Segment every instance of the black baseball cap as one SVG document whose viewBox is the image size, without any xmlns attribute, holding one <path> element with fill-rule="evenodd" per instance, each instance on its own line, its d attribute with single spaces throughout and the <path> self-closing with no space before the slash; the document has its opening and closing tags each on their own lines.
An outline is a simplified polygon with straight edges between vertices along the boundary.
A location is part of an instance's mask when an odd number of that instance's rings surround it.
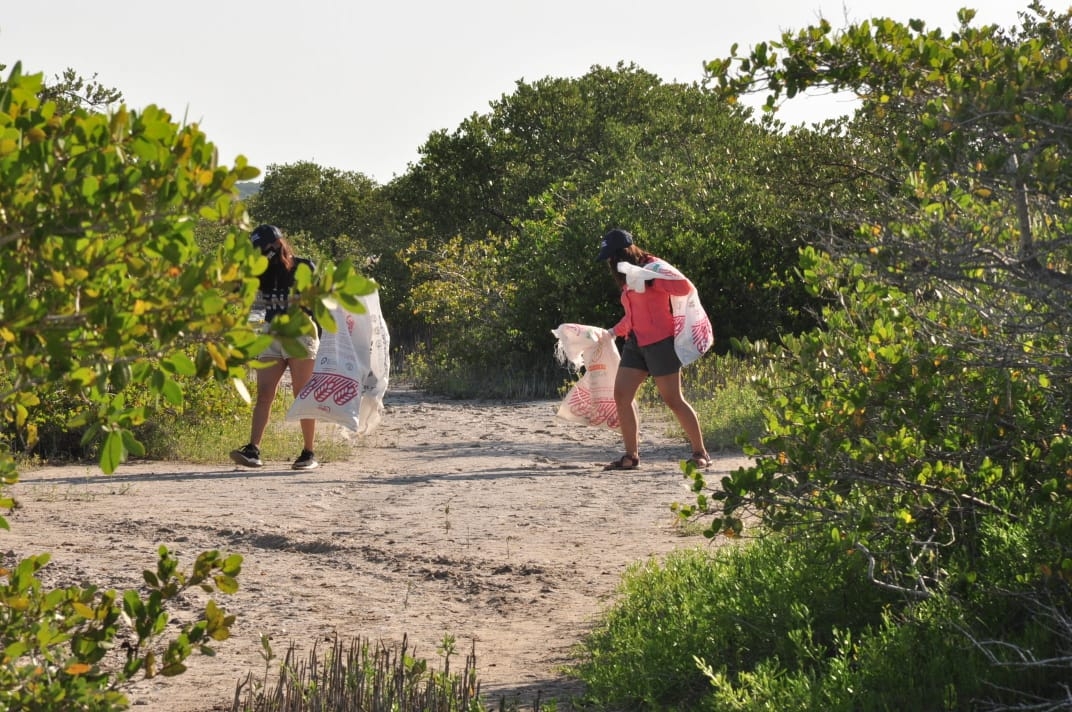
<svg viewBox="0 0 1072 712">
<path fill-rule="evenodd" d="M 251 234 L 251 240 L 254 246 L 263 249 L 282 239 L 282 233 L 275 225 L 263 224 L 254 229 Z"/>
<path fill-rule="evenodd" d="M 624 230 L 615 228 L 607 232 L 602 238 L 600 245 L 600 250 L 596 259 L 597 262 L 606 260 L 611 257 L 618 251 L 634 244 L 633 238 L 631 234 Z"/>
</svg>

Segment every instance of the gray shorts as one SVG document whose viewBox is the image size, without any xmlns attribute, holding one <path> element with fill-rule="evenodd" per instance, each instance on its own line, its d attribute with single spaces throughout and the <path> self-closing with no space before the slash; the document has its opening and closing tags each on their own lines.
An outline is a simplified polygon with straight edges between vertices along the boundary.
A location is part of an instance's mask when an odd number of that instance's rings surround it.
<svg viewBox="0 0 1072 712">
<path fill-rule="evenodd" d="M 279 339 L 274 339 L 270 345 L 257 356 L 258 360 L 270 361 L 279 360 L 301 359 L 301 356 L 294 356 L 287 353 Z M 308 355 L 303 358 L 315 358 L 319 349 L 320 341 L 315 329 L 312 334 L 297 337 L 298 342 Z M 267 323 L 264 328 L 267 329 Z"/>
<path fill-rule="evenodd" d="M 651 376 L 656 377 L 667 375 L 679 372 L 682 365 L 674 347 L 674 338 L 670 337 L 643 347 L 639 346 L 634 337 L 630 336 L 624 343 L 621 356 L 620 367 L 633 368 L 648 372 Z"/>
</svg>

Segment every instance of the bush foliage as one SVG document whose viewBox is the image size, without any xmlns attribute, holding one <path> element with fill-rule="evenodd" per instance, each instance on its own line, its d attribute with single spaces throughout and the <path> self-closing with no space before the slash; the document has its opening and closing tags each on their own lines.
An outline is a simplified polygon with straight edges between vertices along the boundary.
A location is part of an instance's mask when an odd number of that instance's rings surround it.
<svg viewBox="0 0 1072 712">
<path fill-rule="evenodd" d="M 715 550 L 695 548 L 634 566 L 625 576 L 615 601 L 580 647 L 581 662 L 571 671 L 587 684 L 587 703 L 595 709 L 638 710 L 872 710 L 1009 708 L 1024 690 L 1059 699 L 1068 669 L 1057 659 L 1049 668 L 1031 664 L 1022 652 L 1061 649 L 1053 619 L 1041 616 L 1030 590 L 1014 572 L 1023 570 L 1021 545 L 1038 538 L 1029 523 L 1010 530 L 989 528 L 983 538 L 994 569 L 1002 571 L 993 586 L 972 586 L 970 592 L 941 593 L 920 602 L 870 584 L 865 573 L 868 563 L 860 552 L 831 539 L 773 536 Z"/>
</svg>

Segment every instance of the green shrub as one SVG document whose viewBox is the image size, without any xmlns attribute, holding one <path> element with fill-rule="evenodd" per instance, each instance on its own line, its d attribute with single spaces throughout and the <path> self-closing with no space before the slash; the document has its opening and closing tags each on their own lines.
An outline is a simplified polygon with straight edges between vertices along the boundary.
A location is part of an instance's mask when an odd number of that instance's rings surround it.
<svg viewBox="0 0 1072 712">
<path fill-rule="evenodd" d="M 0 584 L 0 640 L 4 641 L 4 653 L 0 666 L 0 710 L 98 710 L 106 712 L 128 708 L 123 688 L 137 677 L 174 676 L 186 671 L 185 661 L 195 649 L 203 654 L 214 654 L 213 643 L 228 638 L 235 618 L 210 600 L 194 622 L 177 624 L 169 611 L 189 588 L 198 588 L 209 593 L 235 593 L 242 557 L 213 551 L 200 553 L 189 572 L 180 570 L 178 561 L 166 547 L 160 547 L 156 571 L 143 572 L 147 595 L 131 589 L 123 594 L 89 585 L 46 589 L 38 575 L 51 558 L 48 554 L 27 557 L 0 571 L 4 577 Z M 126 650 L 126 656 L 110 655 L 121 641 Z"/>
<path fill-rule="evenodd" d="M 574 671 L 586 684 L 591 701 L 611 708 L 688 709 L 707 694 L 711 684 L 693 658 L 700 658 L 731 677 L 760 670 L 777 660 L 786 669 L 809 670 L 837 648 L 837 629 L 861 629 L 878 622 L 889 597 L 864 581 L 861 558 L 833 545 L 771 538 L 711 552 L 700 548 L 671 554 L 663 565 L 653 561 L 632 567 L 624 578 L 618 600 L 583 644 L 582 661 Z"/>
<path fill-rule="evenodd" d="M 1004 528 L 986 524 L 980 528 L 980 568 L 950 571 L 957 584 L 920 601 L 889 592 L 869 581 L 864 556 L 832 539 L 792 539 L 776 535 L 713 551 L 698 548 L 672 554 L 662 563 L 651 561 L 634 566 L 624 577 L 618 599 L 581 646 L 581 663 L 571 671 L 587 684 L 587 701 L 600 710 L 833 710 L 976 709 L 984 702 L 998 707 L 1062 698 L 1072 644 L 1067 611 L 1072 609 L 1072 593 L 1062 577 L 1038 562 L 1047 561 L 1047 534 L 1040 515 Z"/>
<path fill-rule="evenodd" d="M 704 670 L 711 684 L 710 694 L 696 708 L 707 710 L 745 710 L 851 712 L 858 710 L 891 711 L 968 709 L 980 690 L 982 659 L 971 650 L 964 637 L 945 629 L 940 619 L 913 618 L 906 621 L 895 621 L 893 616 L 884 613 L 876 625 L 863 628 L 856 634 L 840 628 L 833 632 L 834 647 L 817 657 L 806 630 L 797 631 L 796 636 L 801 643 L 799 651 L 809 658 L 807 666 L 795 665 L 798 661 L 770 657 L 751 669 L 732 674 L 709 664 Z"/>
<path fill-rule="evenodd" d="M 127 404 L 140 412 L 134 431 L 145 447 L 146 454 L 155 460 L 182 457 L 189 452 L 203 452 L 204 431 L 214 430 L 205 427 L 205 422 L 222 423 L 236 419 L 236 414 L 249 412 L 230 381 L 210 380 L 175 373 L 172 384 L 182 392 L 183 402 L 178 406 L 148 389 L 132 390 L 127 397 Z M 83 460 L 97 456 L 102 432 L 87 409 L 91 407 L 88 399 L 76 390 L 63 386 L 42 391 L 37 404 L 28 409 L 27 426 L 21 434 L 11 423 L 5 423 L 0 439 L 23 458 L 50 461 Z M 186 432 L 197 432 L 203 445 L 187 450 L 181 447 L 181 439 Z M 196 348 L 185 351 L 192 360 L 196 355 Z M 0 391 L 5 387 L 5 379 L 0 375 Z M 247 429 L 249 416 L 243 416 Z M 252 379 L 247 380 L 252 391 Z"/>
</svg>

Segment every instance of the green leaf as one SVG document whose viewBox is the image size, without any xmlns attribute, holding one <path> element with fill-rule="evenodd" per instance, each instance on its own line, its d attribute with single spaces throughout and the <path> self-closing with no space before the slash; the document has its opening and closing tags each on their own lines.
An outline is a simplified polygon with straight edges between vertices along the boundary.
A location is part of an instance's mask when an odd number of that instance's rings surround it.
<svg viewBox="0 0 1072 712">
<path fill-rule="evenodd" d="M 197 371 L 196 366 L 191 358 L 186 354 L 182 352 L 176 352 L 163 360 L 162 363 L 167 369 L 176 374 L 184 376 L 194 376 Z"/>
<path fill-rule="evenodd" d="M 88 620 L 95 620 L 95 613 L 92 608 L 84 603 L 78 601 L 72 602 L 72 609 L 80 616 Z"/>
<path fill-rule="evenodd" d="M 220 571 L 231 576 L 235 576 L 239 574 L 243 561 L 243 557 L 238 554 L 231 554 L 224 558 L 223 562 L 220 565 Z"/>
<path fill-rule="evenodd" d="M 300 263 L 295 271 L 295 287 L 300 291 L 307 289 L 311 283 L 313 275 L 307 264 Z"/>
<path fill-rule="evenodd" d="M 187 669 L 186 665 L 177 661 L 176 663 L 171 663 L 160 670 L 160 674 L 166 677 L 171 677 L 183 674 Z"/>
<path fill-rule="evenodd" d="M 171 404 L 177 406 L 182 406 L 184 399 L 183 392 L 181 387 L 177 382 L 170 378 L 166 378 L 162 384 L 161 391 L 165 399 Z"/>
<path fill-rule="evenodd" d="M 231 576 L 221 574 L 216 576 L 214 580 L 217 587 L 222 593 L 233 594 L 237 592 L 239 588 L 237 581 Z"/>
<path fill-rule="evenodd" d="M 85 177 L 82 182 L 82 186 L 81 191 L 82 195 L 88 199 L 94 199 L 99 191 L 100 185 L 100 180 L 95 176 L 91 175 Z"/>
<path fill-rule="evenodd" d="M 124 452 L 123 441 L 121 431 L 113 430 L 108 432 L 101 450 L 100 459 L 100 465 L 103 472 L 107 474 L 113 474 L 124 459 Z"/>
<path fill-rule="evenodd" d="M 228 304 L 220 295 L 213 293 L 203 294 L 201 304 L 203 312 L 208 315 L 214 315 L 222 313 Z"/>
<path fill-rule="evenodd" d="M 22 641 L 17 641 L 10 644 L 4 648 L 5 657 L 11 660 L 17 660 L 29 651 L 29 645 Z"/>
<path fill-rule="evenodd" d="M 126 452 L 135 457 L 143 457 L 145 454 L 145 447 L 136 439 L 131 431 L 124 429 L 121 432 L 123 446 Z"/>
</svg>

